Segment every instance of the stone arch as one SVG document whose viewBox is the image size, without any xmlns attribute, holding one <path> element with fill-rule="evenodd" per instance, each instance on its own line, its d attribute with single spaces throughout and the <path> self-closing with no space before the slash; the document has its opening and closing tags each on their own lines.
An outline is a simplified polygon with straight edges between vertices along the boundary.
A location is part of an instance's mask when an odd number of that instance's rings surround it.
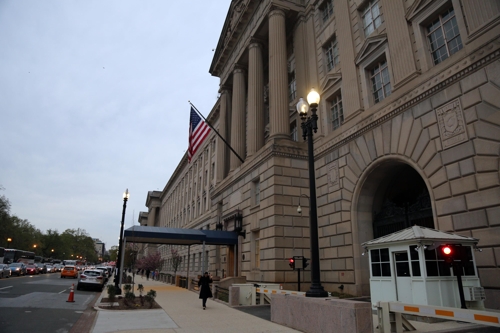
<svg viewBox="0 0 500 333">
<path fill-rule="evenodd" d="M 397 171 L 406 168 L 411 168 L 419 175 L 424 184 L 429 194 L 432 210 L 432 216 L 435 227 L 437 224 L 436 213 L 432 189 L 422 169 L 413 161 L 405 156 L 396 155 L 381 157 L 375 162 L 367 166 L 362 172 L 356 185 L 353 195 L 353 200 L 351 208 L 354 262 L 356 290 L 357 294 L 365 295 L 369 295 L 369 278 L 368 255 L 362 255 L 363 251 L 361 244 L 374 238 L 373 227 L 373 207 L 382 205 L 381 198 L 376 196 L 385 187 L 387 187 L 391 178 Z"/>
</svg>

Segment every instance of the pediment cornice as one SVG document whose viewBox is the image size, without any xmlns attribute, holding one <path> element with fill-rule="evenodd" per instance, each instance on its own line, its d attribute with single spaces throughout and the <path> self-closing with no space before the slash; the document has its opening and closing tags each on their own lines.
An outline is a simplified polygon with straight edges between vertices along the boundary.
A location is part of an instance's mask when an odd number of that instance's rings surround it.
<svg viewBox="0 0 500 333">
<path fill-rule="evenodd" d="M 408 21 L 410 21 L 423 10 L 429 5 L 434 2 L 436 1 L 434 0 L 418 0 L 413 4 L 412 5 L 408 10 L 405 16 Z"/>
<path fill-rule="evenodd" d="M 387 41 L 387 36 L 386 34 L 383 34 L 376 36 L 366 39 L 361 49 L 355 59 L 355 62 L 357 66 L 373 52 L 376 50 Z"/>
<path fill-rule="evenodd" d="M 320 90 L 321 92 L 325 92 L 326 90 L 335 85 L 339 82 L 341 81 L 342 77 L 340 73 L 333 73 L 331 74 L 327 74 L 324 80 L 320 85 Z"/>
</svg>

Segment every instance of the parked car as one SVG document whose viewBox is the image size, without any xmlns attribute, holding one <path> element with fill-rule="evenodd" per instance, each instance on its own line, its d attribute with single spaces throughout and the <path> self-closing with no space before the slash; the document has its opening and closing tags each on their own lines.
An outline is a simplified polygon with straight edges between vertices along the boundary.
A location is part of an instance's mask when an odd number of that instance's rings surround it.
<svg viewBox="0 0 500 333">
<path fill-rule="evenodd" d="M 41 263 L 35 263 L 35 264 L 38 268 L 39 273 L 43 273 L 43 274 L 47 273 L 47 269 L 45 264 Z"/>
<path fill-rule="evenodd" d="M 76 267 L 74 266 L 68 266 L 70 265 L 66 266 L 61 270 L 61 278 L 68 278 L 66 277 L 78 278 L 78 271 Z"/>
<path fill-rule="evenodd" d="M 40 273 L 39 268 L 39 267 L 34 264 L 28 264 L 26 267 L 26 274 L 31 275 L 36 275 Z"/>
<path fill-rule="evenodd" d="M 100 290 L 98 291 L 102 291 L 104 287 L 104 279 L 103 272 L 100 270 L 94 269 L 96 270 L 86 270 L 81 273 L 80 276 L 77 286 L 77 290 L 81 290 L 83 288 L 94 288 Z"/>
<path fill-rule="evenodd" d="M 109 277 L 109 273 L 106 267 L 97 267 L 94 269 L 102 271 L 105 281 L 106 282 L 108 281 Z"/>
<path fill-rule="evenodd" d="M 26 275 L 26 265 L 23 263 L 12 263 L 8 265 L 11 271 L 11 276 L 14 275 L 18 276 L 25 275 Z"/>
<path fill-rule="evenodd" d="M 0 264 L 0 278 L 2 278 L 7 277 L 7 278 L 11 276 L 11 271 L 8 265 L 6 264 Z"/>
</svg>

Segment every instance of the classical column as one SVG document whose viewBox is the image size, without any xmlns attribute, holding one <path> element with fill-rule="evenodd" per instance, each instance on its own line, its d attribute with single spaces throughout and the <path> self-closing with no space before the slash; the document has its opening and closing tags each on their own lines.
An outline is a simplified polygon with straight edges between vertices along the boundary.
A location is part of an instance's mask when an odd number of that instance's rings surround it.
<svg viewBox="0 0 500 333">
<path fill-rule="evenodd" d="M 252 42 L 249 47 L 249 61 L 248 84 L 248 119 L 247 142 L 247 156 L 250 156 L 260 149 L 264 143 L 264 87 L 263 70 L 262 47 L 258 42 Z"/>
<path fill-rule="evenodd" d="M 220 103 L 219 126 L 219 134 L 228 142 L 227 120 L 229 101 L 229 93 L 227 89 L 222 89 L 220 97 Z M 216 181 L 217 183 L 221 181 L 225 178 L 226 174 L 226 168 L 227 146 L 220 137 L 217 136 L 217 151 L 216 164 Z"/>
<path fill-rule="evenodd" d="M 274 9 L 269 14 L 269 94 L 270 134 L 270 138 L 278 138 L 276 137 L 290 138 L 289 131 L 289 112 L 288 89 L 287 57 L 286 52 L 286 40 L 285 13 L 280 9 Z"/>
<path fill-rule="evenodd" d="M 245 78 L 245 74 L 244 70 L 240 68 L 236 68 L 233 72 L 233 94 L 232 99 L 231 122 L 231 139 L 230 144 L 237 154 L 243 159 L 245 158 L 245 113 L 246 99 Z M 231 152 L 230 157 L 230 172 L 241 165 L 241 161 L 235 154 Z"/>
</svg>

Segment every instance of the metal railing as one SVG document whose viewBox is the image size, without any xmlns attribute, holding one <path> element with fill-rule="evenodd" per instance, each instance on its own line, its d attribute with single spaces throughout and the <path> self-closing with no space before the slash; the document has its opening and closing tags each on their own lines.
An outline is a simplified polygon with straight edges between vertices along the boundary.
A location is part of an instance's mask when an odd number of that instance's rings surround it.
<svg viewBox="0 0 500 333">
<path fill-rule="evenodd" d="M 225 302 L 229 302 L 229 290 L 225 288 L 219 287 L 221 286 L 215 286 L 215 293 L 214 298 Z"/>
</svg>

